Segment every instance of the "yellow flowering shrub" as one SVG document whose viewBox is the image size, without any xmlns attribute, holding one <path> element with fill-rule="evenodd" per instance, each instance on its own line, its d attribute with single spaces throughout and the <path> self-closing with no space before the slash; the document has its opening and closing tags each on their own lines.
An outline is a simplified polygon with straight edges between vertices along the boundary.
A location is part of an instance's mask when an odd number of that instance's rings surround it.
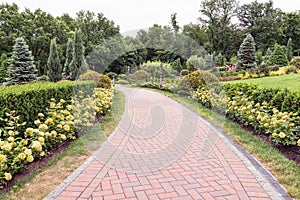
<svg viewBox="0 0 300 200">
<path fill-rule="evenodd" d="M 26 123 L 20 123 L 20 118 L 15 115 L 15 111 L 8 112 L 5 119 L 0 119 L 1 123 L 6 125 L 0 128 L 0 185 L 4 185 L 8 181 L 12 179 L 14 174 L 23 169 L 27 163 L 30 163 L 46 155 L 48 151 L 64 141 L 67 140 L 76 138 L 80 129 L 92 126 L 97 116 L 106 114 L 109 110 L 112 103 L 114 88 L 108 89 L 97 88 L 92 96 L 86 96 L 82 93 L 72 99 L 71 104 L 68 104 L 67 100 L 61 99 L 57 100 L 53 98 L 50 100 L 47 112 L 37 114 L 37 119 L 33 115 L 33 119 L 35 127 L 26 127 Z"/>
<path fill-rule="evenodd" d="M 226 97 L 225 91 L 218 92 L 214 89 L 210 89 L 203 87 L 195 90 L 193 97 L 206 107 L 216 110 L 222 113 L 225 109 L 226 116 L 235 121 L 237 121 L 245 125 L 253 127 L 257 132 L 264 134 L 270 135 L 273 141 L 278 144 L 289 145 L 300 145 L 300 115 L 296 112 L 282 112 L 275 107 L 271 105 L 267 101 L 259 102 L 255 102 L 253 96 L 249 95 L 251 92 L 233 91 L 226 90 L 230 92 L 230 96 Z"/>
</svg>

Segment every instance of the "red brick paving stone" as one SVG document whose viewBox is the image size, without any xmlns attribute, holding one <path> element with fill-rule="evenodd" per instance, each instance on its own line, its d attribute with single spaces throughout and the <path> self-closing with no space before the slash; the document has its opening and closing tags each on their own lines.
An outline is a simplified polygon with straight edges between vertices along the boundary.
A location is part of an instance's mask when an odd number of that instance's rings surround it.
<svg viewBox="0 0 300 200">
<path fill-rule="evenodd" d="M 101 155 L 94 160 L 64 189 L 56 199 L 74 199 L 78 198 L 95 200 L 106 199 L 137 199 L 141 200 L 168 199 L 186 200 L 193 199 L 240 199 L 244 200 L 251 199 L 270 199 L 268 195 L 237 154 L 220 138 L 210 131 L 210 127 L 193 114 L 180 118 L 178 122 L 175 119 L 185 113 L 190 113 L 162 95 L 153 95 L 153 92 L 139 90 L 131 95 L 134 99 L 129 100 L 127 106 L 131 119 L 127 116 L 111 138 L 110 142 Z M 157 119 L 151 119 L 150 112 L 151 104 L 156 105 L 163 110 L 164 114 L 156 117 L 164 116 L 162 127 L 150 126 L 153 120 L 160 123 Z M 185 119 L 188 124 L 184 129 L 180 129 Z M 197 127 L 192 131 L 187 131 L 193 124 Z M 151 134 L 142 138 L 137 134 Z M 176 144 L 176 137 L 180 138 Z M 133 89 L 122 89 L 129 91 Z M 189 141 L 190 137 L 194 140 Z M 173 142 L 176 146 L 172 147 Z"/>
<path fill-rule="evenodd" d="M 136 195 L 138 199 L 142 199 L 145 200 L 150 199 L 146 196 L 148 195 L 143 191 L 142 191 L 135 192 Z"/>
</svg>

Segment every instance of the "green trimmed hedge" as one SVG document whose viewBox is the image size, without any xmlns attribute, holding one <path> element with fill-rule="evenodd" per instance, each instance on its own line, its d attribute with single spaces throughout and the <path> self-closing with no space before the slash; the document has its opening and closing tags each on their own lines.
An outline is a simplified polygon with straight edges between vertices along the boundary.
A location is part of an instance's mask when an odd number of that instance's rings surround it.
<svg viewBox="0 0 300 200">
<path fill-rule="evenodd" d="M 232 97 L 235 96 L 240 93 L 244 94 L 253 99 L 255 103 L 259 103 L 268 102 L 269 106 L 276 107 L 279 111 L 284 112 L 292 112 L 300 114 L 300 94 L 295 92 L 292 92 L 286 89 L 272 88 L 260 88 L 256 85 L 252 84 L 238 83 L 226 83 L 225 86 L 226 93 L 228 97 Z"/>
<path fill-rule="evenodd" d="M 92 94 L 93 90 L 95 87 L 95 83 L 92 81 L 77 82 L 65 81 L 55 83 L 42 81 L 44 82 L 35 82 L 23 85 L 19 85 L 3 87 L 0 87 L 0 118 L 4 118 L 6 112 L 14 110 L 16 111 L 16 116 L 20 116 L 20 121 L 26 121 L 28 126 L 32 126 L 36 116 L 40 113 L 43 113 L 49 107 L 49 103 L 51 98 L 68 100 L 71 100 L 71 97 L 80 90 L 85 92 L 85 94 Z M 4 126 L 4 122 L 0 119 L 0 126 L 3 127 Z"/>
</svg>

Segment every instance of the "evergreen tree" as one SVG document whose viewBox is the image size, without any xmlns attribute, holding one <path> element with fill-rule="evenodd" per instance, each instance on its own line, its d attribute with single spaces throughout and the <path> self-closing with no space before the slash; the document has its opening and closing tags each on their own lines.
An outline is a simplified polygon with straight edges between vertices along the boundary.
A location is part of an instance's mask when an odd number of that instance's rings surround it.
<svg viewBox="0 0 300 200">
<path fill-rule="evenodd" d="M 275 43 L 275 48 L 270 57 L 269 60 L 272 64 L 275 64 L 279 66 L 280 67 L 289 65 L 288 64 L 288 60 L 286 55 L 283 50 L 283 49 L 280 45 L 276 44 Z"/>
<path fill-rule="evenodd" d="M 73 47 L 72 60 L 70 64 L 71 78 L 72 80 L 76 80 L 74 79 L 81 74 L 85 73 L 88 69 L 88 66 L 84 57 L 84 48 L 83 44 L 82 35 L 81 29 L 77 29 L 74 36 Z"/>
<path fill-rule="evenodd" d="M 293 43 L 291 38 L 289 38 L 287 45 L 286 56 L 287 54 L 288 61 L 291 61 L 293 57 Z"/>
<path fill-rule="evenodd" d="M 0 57 L 0 83 L 4 82 L 7 77 L 7 70 L 9 63 L 9 59 L 6 54 L 2 54 Z"/>
<path fill-rule="evenodd" d="M 62 73 L 63 77 L 70 75 L 70 64 L 72 60 L 73 54 L 73 39 L 69 38 L 67 43 L 66 56 L 66 60 L 64 65 L 63 74 Z"/>
<path fill-rule="evenodd" d="M 251 34 L 248 34 L 241 45 L 240 46 L 238 56 L 237 70 L 249 70 L 254 68 L 257 66 L 256 57 L 255 43 L 254 39 Z"/>
<path fill-rule="evenodd" d="M 47 73 L 50 80 L 50 81 L 55 82 L 61 80 L 62 72 L 59 55 L 57 49 L 56 39 L 52 39 L 50 45 L 50 51 L 47 63 L 48 71 L 48 73 Z"/>
<path fill-rule="evenodd" d="M 265 56 L 270 57 L 272 53 L 271 49 L 269 48 L 268 47 L 265 55 Z"/>
<path fill-rule="evenodd" d="M 31 52 L 29 49 L 28 45 L 27 45 L 22 37 L 16 39 L 15 45 L 13 47 L 13 51 L 12 55 L 11 62 L 8 68 L 8 76 L 7 81 L 8 79 L 7 85 L 22 84 L 28 83 L 36 80 L 37 72 L 36 68 L 34 64 L 34 59 Z"/>
</svg>

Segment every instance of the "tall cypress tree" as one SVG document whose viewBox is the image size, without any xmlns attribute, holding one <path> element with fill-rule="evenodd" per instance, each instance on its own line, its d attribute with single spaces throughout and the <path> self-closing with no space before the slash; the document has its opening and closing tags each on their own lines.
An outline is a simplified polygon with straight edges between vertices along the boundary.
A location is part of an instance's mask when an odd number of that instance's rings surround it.
<svg viewBox="0 0 300 200">
<path fill-rule="evenodd" d="M 50 51 L 47 63 L 48 70 L 48 74 L 47 72 L 49 78 L 52 82 L 56 82 L 60 80 L 61 80 L 62 73 L 62 69 L 61 67 L 59 55 L 57 49 L 56 39 L 52 39 L 50 45 Z"/>
<path fill-rule="evenodd" d="M 240 46 L 238 56 L 237 70 L 249 70 L 256 67 L 257 66 L 256 57 L 255 43 L 254 39 L 251 34 L 248 34 L 241 45 Z"/>
<path fill-rule="evenodd" d="M 7 85 L 22 84 L 28 83 L 36 80 L 37 72 L 36 68 L 34 64 L 34 59 L 31 52 L 28 46 L 22 37 L 16 39 L 15 45 L 13 47 L 13 51 L 12 55 L 11 62 L 8 68 L 8 74 L 9 78 L 7 78 Z"/>
<path fill-rule="evenodd" d="M 289 38 L 287 45 L 286 56 L 287 54 L 288 61 L 291 61 L 293 57 L 293 43 L 291 38 Z"/>
<path fill-rule="evenodd" d="M 82 35 L 81 29 L 77 29 L 74 36 L 73 47 L 73 52 L 72 56 L 73 56 L 72 60 L 70 64 L 71 78 L 73 80 L 75 80 L 76 77 L 86 72 L 88 68 L 84 55 L 84 48 L 83 44 Z"/>
<path fill-rule="evenodd" d="M 63 77 L 70 75 L 71 70 L 70 69 L 70 64 L 72 60 L 73 56 L 73 39 L 71 38 L 69 38 L 67 43 L 66 56 L 66 60 L 64 65 L 63 74 L 62 73 Z"/>
</svg>

